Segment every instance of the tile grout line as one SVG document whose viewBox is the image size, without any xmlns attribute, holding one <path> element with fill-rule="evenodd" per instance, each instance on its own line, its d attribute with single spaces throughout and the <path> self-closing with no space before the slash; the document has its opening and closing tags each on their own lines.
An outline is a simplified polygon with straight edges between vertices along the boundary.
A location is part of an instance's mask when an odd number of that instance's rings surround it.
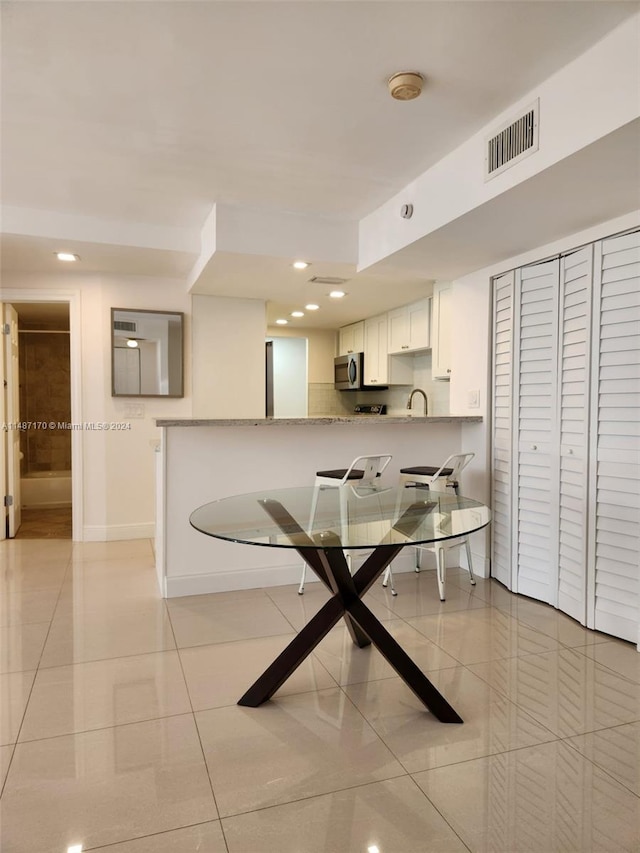
<svg viewBox="0 0 640 853">
<path fill-rule="evenodd" d="M 167 603 L 167 599 L 163 599 L 165 608 L 168 618 L 174 642 L 176 645 L 176 651 L 185 688 L 189 702 L 192 717 L 201 752 L 202 758 L 209 782 L 212 798 L 226 849 L 229 853 L 229 848 L 223 826 L 209 767 L 206 757 L 205 751 L 194 708 L 188 683 L 177 643 L 175 632 L 171 617 L 170 610 Z"/>
<path fill-rule="evenodd" d="M 573 738 L 580 737 L 585 735 L 597 733 L 602 731 L 606 731 L 628 725 L 635 725 L 635 723 L 625 723 L 618 726 L 614 726 L 604 729 L 596 730 L 596 732 L 589 732 L 577 735 L 572 735 L 561 740 L 565 745 L 578 753 L 582 759 L 588 761 L 616 783 L 624 788 L 640 801 L 640 794 L 633 790 L 625 783 L 616 777 L 604 767 L 596 762 L 594 759 L 590 758 L 578 749 L 574 744 L 570 742 Z"/>
<path fill-rule="evenodd" d="M 29 706 L 35 685 L 45 647 L 50 633 L 52 624 L 62 591 L 63 584 L 69 570 L 72 558 L 72 550 L 71 552 L 62 579 L 51 617 L 49 621 L 49 627 L 45 636 L 36 667 L 34 676 L 21 719 L 13 749 L 3 783 L 0 789 L 0 800 L 4 793 L 14 759 L 19 740 L 20 735 Z"/>
<path fill-rule="evenodd" d="M 438 807 L 420 787 L 412 774 L 408 774 L 412 783 L 417 789 L 427 800 L 441 817 L 454 834 L 468 851 L 472 853 L 472 849 L 467 844 L 454 827 Z"/>
</svg>

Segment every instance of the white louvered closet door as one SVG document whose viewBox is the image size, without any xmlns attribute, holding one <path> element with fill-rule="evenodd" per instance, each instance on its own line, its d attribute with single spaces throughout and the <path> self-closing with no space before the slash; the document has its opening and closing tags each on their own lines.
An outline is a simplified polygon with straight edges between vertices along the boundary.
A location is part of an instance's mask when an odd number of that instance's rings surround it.
<svg viewBox="0 0 640 853">
<path fill-rule="evenodd" d="M 589 589 L 588 625 L 604 632 L 638 643 L 640 620 L 640 346 L 640 232 L 604 240 L 595 245 L 594 267 L 593 378 L 595 389 L 592 395 L 591 424 L 590 520 Z"/>
<path fill-rule="evenodd" d="M 494 280 L 493 301 L 493 316 L 494 320 L 492 388 L 493 392 L 492 453 L 492 576 L 511 589 L 513 581 L 513 564 L 511 548 L 512 461 L 513 373 L 513 327 L 514 271 Z"/>
<path fill-rule="evenodd" d="M 514 366 L 518 380 L 514 404 L 517 451 L 515 462 L 515 479 L 517 491 L 513 502 L 514 532 L 514 550 L 517 566 L 517 592 L 547 602 L 556 602 L 558 508 L 557 467 L 552 458 L 555 432 L 557 374 L 556 370 L 559 260 L 554 260 L 516 270 L 515 287 L 518 323 L 514 339 L 518 341 L 517 357 Z"/>
<path fill-rule="evenodd" d="M 590 376 L 591 305 L 593 270 L 593 246 L 589 245 L 560 259 L 559 347 L 558 352 L 558 394 L 557 445 L 560 449 L 559 460 L 559 508 L 557 600 L 552 602 L 561 610 L 586 625 L 588 484 L 589 436 L 588 423 Z"/>
</svg>

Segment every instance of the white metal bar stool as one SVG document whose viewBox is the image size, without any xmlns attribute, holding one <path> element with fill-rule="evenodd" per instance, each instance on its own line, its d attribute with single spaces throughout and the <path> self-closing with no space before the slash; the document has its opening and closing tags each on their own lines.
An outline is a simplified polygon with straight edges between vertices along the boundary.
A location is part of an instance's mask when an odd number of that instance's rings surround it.
<svg viewBox="0 0 640 853">
<path fill-rule="evenodd" d="M 340 495 L 340 511 L 343 524 L 347 523 L 347 495 L 346 488 L 351 485 L 357 486 L 358 490 L 373 485 L 385 470 L 392 458 L 391 454 L 362 455 L 353 460 L 348 468 L 317 471 L 314 486 L 314 493 L 310 513 L 309 527 L 312 527 L 321 490 L 325 488 L 342 488 Z M 306 573 L 306 564 L 304 564 L 298 594 L 303 595 Z M 347 561 L 350 567 L 350 556 L 347 552 Z M 390 572 L 392 591 L 394 595 L 392 576 Z"/>
<path fill-rule="evenodd" d="M 460 475 L 463 470 L 475 456 L 473 452 L 452 454 L 439 468 L 431 466 L 420 466 L 401 468 L 400 473 L 400 486 L 421 485 L 431 490 L 438 491 L 444 491 L 448 488 L 452 489 L 456 495 L 460 494 L 459 489 Z M 460 538 L 416 546 L 416 572 L 420 571 L 421 563 L 420 558 L 421 550 L 428 550 L 435 553 L 436 557 L 437 578 L 440 601 L 445 601 L 446 561 L 446 552 L 452 548 L 464 546 L 466 551 L 467 563 L 471 584 L 475 586 L 470 545 L 468 536 Z M 390 567 L 384 572 L 382 585 L 386 587 L 390 579 Z"/>
</svg>

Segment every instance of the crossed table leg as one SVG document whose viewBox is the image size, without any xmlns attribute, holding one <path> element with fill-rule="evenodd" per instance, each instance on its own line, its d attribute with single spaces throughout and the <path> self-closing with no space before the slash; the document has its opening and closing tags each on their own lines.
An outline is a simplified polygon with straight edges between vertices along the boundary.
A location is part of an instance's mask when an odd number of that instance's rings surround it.
<svg viewBox="0 0 640 853">
<path fill-rule="evenodd" d="M 263 500 L 264 509 L 299 546 L 296 550 L 329 589 L 334 594 L 240 699 L 238 705 L 257 707 L 271 697 L 342 617 L 355 644 L 361 648 L 373 643 L 389 663 L 429 710 L 442 722 L 463 723 L 461 718 L 360 599 L 402 549 L 403 544 L 378 545 L 357 572 L 352 577 L 338 536 L 329 532 L 321 534 L 319 543 L 315 543 L 302 529 L 279 502 Z M 407 510 L 394 526 L 397 530 L 411 532 L 429 510 L 423 504 L 415 504 Z"/>
</svg>

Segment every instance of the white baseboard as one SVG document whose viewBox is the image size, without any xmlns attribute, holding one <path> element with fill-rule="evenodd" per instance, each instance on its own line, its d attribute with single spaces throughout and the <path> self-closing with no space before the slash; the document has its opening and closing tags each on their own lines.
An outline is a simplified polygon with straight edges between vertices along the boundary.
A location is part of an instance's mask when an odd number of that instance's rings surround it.
<svg viewBox="0 0 640 853">
<path fill-rule="evenodd" d="M 252 569 L 229 572 L 219 572 L 166 578 L 166 584 L 165 597 L 169 598 L 194 595 L 278 586 L 299 583 L 301 575 L 301 568 L 288 566 Z M 309 577 L 309 582 L 315 582 L 316 578 Z"/>
<path fill-rule="evenodd" d="M 168 598 L 250 589 L 273 587 L 300 583 L 302 566 L 289 564 L 281 566 L 240 570 L 169 577 L 165 578 L 165 589 L 161 593 Z M 401 554 L 393 561 L 393 570 L 395 574 L 413 571 L 414 563 L 413 555 L 409 548 Z M 369 553 L 364 552 L 353 557 L 353 570 L 357 569 Z M 320 581 L 309 568 L 305 583 L 315 583 Z"/>
<path fill-rule="evenodd" d="M 83 528 L 83 534 L 82 541 L 103 541 L 126 540 L 149 538 L 153 539 L 155 535 L 155 523 L 151 522 L 150 523 L 123 525 L 85 525 Z"/>
</svg>

